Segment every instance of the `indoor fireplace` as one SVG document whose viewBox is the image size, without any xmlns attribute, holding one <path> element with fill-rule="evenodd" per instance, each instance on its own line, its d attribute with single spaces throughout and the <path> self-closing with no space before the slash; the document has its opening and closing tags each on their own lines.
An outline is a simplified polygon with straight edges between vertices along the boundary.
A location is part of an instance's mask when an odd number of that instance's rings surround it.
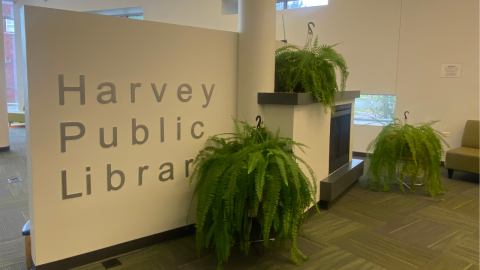
<svg viewBox="0 0 480 270">
<path fill-rule="evenodd" d="M 349 163 L 350 149 L 351 109 L 351 104 L 335 105 L 335 113 L 331 115 L 330 136 L 329 163 L 329 174 L 331 174 L 344 165 Z"/>
</svg>

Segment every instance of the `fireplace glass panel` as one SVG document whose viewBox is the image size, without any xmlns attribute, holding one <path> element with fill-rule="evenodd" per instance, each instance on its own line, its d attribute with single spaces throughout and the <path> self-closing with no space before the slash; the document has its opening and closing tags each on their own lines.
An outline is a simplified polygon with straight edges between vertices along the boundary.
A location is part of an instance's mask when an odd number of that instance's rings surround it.
<svg viewBox="0 0 480 270">
<path fill-rule="evenodd" d="M 332 114 L 330 130 L 329 170 L 329 174 L 330 174 L 349 162 L 350 148 L 350 140 L 351 118 L 351 104 L 337 105 L 335 114 Z"/>
</svg>

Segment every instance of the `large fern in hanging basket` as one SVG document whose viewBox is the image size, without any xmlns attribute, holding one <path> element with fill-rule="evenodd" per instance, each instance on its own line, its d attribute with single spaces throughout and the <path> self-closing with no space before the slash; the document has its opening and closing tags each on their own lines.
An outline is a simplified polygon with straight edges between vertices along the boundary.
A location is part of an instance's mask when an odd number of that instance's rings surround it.
<svg viewBox="0 0 480 270">
<path fill-rule="evenodd" d="M 344 59 L 334 48 L 337 44 L 332 46 L 328 45 L 319 45 L 316 37 L 312 47 L 311 37 L 308 37 L 305 45 L 302 49 L 295 46 L 289 45 L 280 48 L 276 50 L 275 65 L 275 92 L 289 92 L 287 93 L 299 92 L 312 93 L 317 101 L 324 105 L 325 111 L 329 108 L 334 111 L 336 92 L 344 92 L 349 72 L 347 65 Z M 339 70 L 340 80 L 340 87 L 338 87 L 336 70 Z"/>
<path fill-rule="evenodd" d="M 411 177 L 410 182 L 410 191 L 415 193 L 415 180 L 423 173 L 424 188 L 429 192 L 433 198 L 444 193 L 440 173 L 440 166 L 442 157 L 444 152 L 442 144 L 448 145 L 443 138 L 443 134 L 432 128 L 432 125 L 439 121 L 433 121 L 416 125 L 402 124 L 401 120 L 396 119 L 384 127 L 377 137 L 368 145 L 367 150 L 370 159 L 369 176 L 369 181 L 367 187 L 373 190 L 379 190 L 388 191 L 396 178 L 401 189 L 403 190 L 403 184 L 406 177 Z"/>
<path fill-rule="evenodd" d="M 292 240 L 291 257 L 294 262 L 298 264 L 298 256 L 306 259 L 297 246 L 297 231 L 306 219 L 306 211 L 312 204 L 316 205 L 316 178 L 310 167 L 291 150 L 294 145 L 300 149 L 305 146 L 287 138 L 281 138 L 277 135 L 273 135 L 264 127 L 257 128 L 249 125 L 245 122 L 235 121 L 236 133 L 212 136 L 208 139 L 215 146 L 209 146 L 200 151 L 194 162 L 195 169 L 190 179 L 191 183 L 196 180 L 195 195 L 198 201 L 197 206 L 196 219 L 197 247 L 199 251 L 203 248 L 215 248 L 218 259 L 218 268 L 228 259 L 231 247 L 238 242 L 247 255 L 251 241 L 252 226 L 258 223 L 261 229 L 261 237 L 265 246 L 269 247 L 269 240 L 272 236 L 276 242 L 282 242 L 288 239 Z M 312 181 L 307 177 L 298 165 L 303 163 L 308 170 Z"/>
</svg>

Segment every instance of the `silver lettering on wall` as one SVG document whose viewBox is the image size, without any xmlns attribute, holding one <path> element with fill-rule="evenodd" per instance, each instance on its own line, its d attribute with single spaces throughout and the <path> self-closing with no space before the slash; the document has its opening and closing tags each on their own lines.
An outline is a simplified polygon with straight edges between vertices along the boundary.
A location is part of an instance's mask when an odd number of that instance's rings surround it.
<svg viewBox="0 0 480 270">
<path fill-rule="evenodd" d="M 163 167 L 167 166 L 170 168 L 166 170 L 161 172 L 159 175 L 159 180 L 161 181 L 174 180 L 173 168 L 174 168 L 172 163 L 170 162 L 166 162 L 161 165 L 159 169 L 162 170 Z M 168 173 L 169 174 L 166 178 L 164 175 Z"/>
<path fill-rule="evenodd" d="M 76 140 L 82 138 L 85 133 L 85 127 L 82 123 L 78 122 L 66 122 L 64 123 L 60 123 L 61 137 L 61 152 L 66 152 L 66 141 L 69 140 Z M 77 135 L 69 136 L 66 135 L 66 127 L 77 127 L 81 130 L 80 131 Z"/>
<path fill-rule="evenodd" d="M 135 91 L 137 87 L 141 87 L 141 83 L 131 83 L 131 103 L 135 103 Z"/>
<path fill-rule="evenodd" d="M 62 170 L 61 173 L 62 197 L 63 200 L 68 199 L 79 197 L 83 196 L 82 195 L 82 193 L 78 193 L 70 194 L 67 193 L 67 183 L 66 170 Z"/>
<path fill-rule="evenodd" d="M 148 166 L 142 166 L 144 167 L 139 167 L 139 171 L 138 176 L 139 184 L 137 185 L 141 186 L 143 182 L 143 171 L 148 169 L 150 167 Z"/>
<path fill-rule="evenodd" d="M 67 99 L 68 106 L 76 102 L 77 96 L 81 105 L 86 105 L 86 95 L 90 93 L 89 102 L 96 98 L 99 104 L 117 103 L 116 86 L 113 82 L 103 82 L 98 85 L 98 92 L 86 91 L 86 80 L 84 75 L 79 75 L 79 86 L 65 86 L 65 77 L 62 73 L 58 76 L 59 96 L 59 105 L 65 105 Z M 99 133 L 91 134 L 87 134 L 85 125 L 80 122 L 60 122 L 61 153 L 67 152 L 67 142 L 78 149 L 78 142 L 72 142 L 85 137 L 85 142 L 90 141 L 90 136 L 99 134 L 100 148 L 114 148 L 123 143 L 122 138 L 118 138 L 119 129 L 115 127 L 94 127 L 99 129 Z M 165 120 L 165 116 L 158 116 L 160 121 L 155 124 L 148 122 L 144 123 L 153 126 L 149 129 L 147 125 L 137 124 L 136 118 L 131 118 L 131 127 L 132 145 L 141 145 L 147 143 L 151 130 L 154 137 L 159 136 L 160 143 L 174 141 L 174 131 L 178 142 L 182 139 L 182 117 L 177 116 L 177 122 L 173 121 L 174 116 Z M 129 174 L 129 179 L 135 177 L 136 171 L 131 175 L 130 171 L 113 170 L 111 164 L 107 164 L 105 180 L 105 171 L 102 170 L 102 176 L 95 175 L 95 171 L 90 173 L 91 167 L 86 167 L 85 190 L 77 193 L 68 193 L 67 186 L 67 170 L 61 170 L 62 200 L 92 195 L 92 189 L 97 187 L 92 185 L 92 179 L 108 182 L 103 187 L 110 191 L 120 190 L 124 185 L 127 178 L 125 174 Z M 153 94 L 148 91 L 135 91 L 142 86 L 142 82 L 129 82 L 124 85 L 119 86 L 120 102 L 128 102 L 128 90 L 130 90 L 130 101 L 132 107 L 146 104 L 144 95 L 150 98 L 149 104 L 162 102 L 168 83 L 162 83 L 162 89 L 157 89 L 156 83 L 151 83 Z M 185 83 L 178 86 L 177 93 L 178 103 L 192 100 L 194 91 L 200 90 L 200 85 L 192 85 Z M 162 182 L 174 179 L 174 166 L 172 162 L 164 162 L 159 168 L 158 179 Z M 209 108 L 216 84 L 201 84 L 205 100 L 195 102 L 195 106 L 202 105 L 203 108 Z M 191 135 L 193 139 L 199 139 L 208 134 L 205 130 L 203 121 L 196 121 L 191 124 Z M 151 179 L 154 173 L 149 171 L 149 165 L 138 166 L 138 186 L 143 186 L 143 179 Z M 185 177 L 189 177 L 195 159 L 185 159 Z M 118 123 L 122 132 L 127 132 L 130 119 L 123 119 L 124 123 Z M 80 107 L 78 115 L 93 113 L 90 107 Z M 159 146 L 158 140 L 154 139 L 148 143 L 149 147 Z M 137 93 L 142 104 L 136 104 Z M 199 92 L 195 97 L 203 99 Z M 65 94 L 65 92 L 79 92 L 71 94 Z M 186 122 L 187 129 L 191 122 Z M 139 130 L 143 131 L 143 134 L 139 134 Z"/>
<path fill-rule="evenodd" d="M 191 127 L 191 133 L 192 137 L 196 139 L 200 139 L 204 134 L 203 130 L 200 134 L 201 135 L 196 135 L 195 132 L 195 126 L 197 125 L 201 125 L 199 126 L 204 127 L 204 125 L 201 121 L 197 121 L 193 123 Z"/>
<path fill-rule="evenodd" d="M 65 98 L 64 96 L 66 91 L 79 91 L 80 93 L 80 104 L 83 105 L 85 104 L 85 77 L 84 75 L 80 75 L 80 86 L 78 87 L 65 87 L 64 84 L 64 76 L 65 75 L 62 74 L 58 75 L 59 85 L 59 101 L 60 105 L 64 105 L 65 103 Z"/>
<path fill-rule="evenodd" d="M 155 84 L 156 83 L 152 83 L 151 85 L 155 95 L 157 102 L 161 102 L 163 98 L 164 93 L 167 86 L 167 83 L 164 83 L 160 94 L 159 95 Z"/>
<path fill-rule="evenodd" d="M 117 145 L 117 127 L 113 127 L 113 130 L 112 141 L 110 144 L 106 144 L 105 141 L 104 128 L 100 128 L 100 145 L 104 148 L 116 147 Z"/>
<path fill-rule="evenodd" d="M 103 82 L 105 83 L 101 83 L 98 87 L 98 90 L 100 90 L 104 87 L 110 87 L 110 90 L 102 91 L 102 92 L 98 94 L 97 99 L 98 102 L 102 104 L 115 103 L 117 103 L 116 96 L 116 88 L 114 84 L 110 82 Z M 102 97 L 109 95 L 110 97 L 109 99 L 105 99 Z"/>
<path fill-rule="evenodd" d="M 181 117 L 177 117 L 177 140 L 180 140 L 181 138 Z"/>
<path fill-rule="evenodd" d="M 190 160 L 185 160 L 185 177 L 189 177 L 189 164 L 193 164 L 194 160 L 195 159 L 188 159 Z"/>
<path fill-rule="evenodd" d="M 192 97 L 192 88 L 189 84 L 183 83 L 185 84 L 182 84 L 178 87 L 177 94 L 178 99 L 183 102 L 188 102 Z M 181 95 L 187 95 L 189 96 L 185 98 Z M 187 88 L 187 90 L 185 91 L 181 89 L 183 88 Z"/>
<path fill-rule="evenodd" d="M 206 104 L 203 105 L 203 108 L 207 108 L 210 102 L 213 92 L 215 85 L 216 84 L 212 84 L 209 94 L 207 91 L 206 85 L 204 84 L 202 84 L 202 86 L 206 100 Z"/>
<path fill-rule="evenodd" d="M 125 177 L 124 173 L 120 170 L 116 170 L 112 171 L 111 168 L 111 164 L 107 164 L 107 189 L 108 191 L 115 190 L 113 191 L 119 190 L 123 186 L 125 181 Z M 120 184 L 117 186 L 113 186 L 112 183 L 112 176 L 117 173 L 120 178 Z"/>
<path fill-rule="evenodd" d="M 160 120 L 160 141 L 163 142 L 164 142 L 164 117 L 161 117 Z"/>
<path fill-rule="evenodd" d="M 146 142 L 148 138 L 149 134 L 148 129 L 145 125 L 136 125 L 136 120 L 134 117 L 132 120 L 132 145 L 138 144 L 142 144 Z M 139 141 L 137 138 L 137 131 L 138 129 L 142 129 L 144 133 L 144 136 L 143 140 Z"/>
<path fill-rule="evenodd" d="M 87 193 L 87 195 L 90 195 L 91 193 L 91 176 L 92 175 L 88 174 L 86 176 Z M 90 171 L 90 167 L 88 167 L 87 166 L 86 171 Z"/>
</svg>

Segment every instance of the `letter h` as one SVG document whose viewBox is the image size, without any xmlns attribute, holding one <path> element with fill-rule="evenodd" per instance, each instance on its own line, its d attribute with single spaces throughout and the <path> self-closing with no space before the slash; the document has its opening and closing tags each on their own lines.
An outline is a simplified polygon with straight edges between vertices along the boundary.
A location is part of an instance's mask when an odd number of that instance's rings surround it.
<svg viewBox="0 0 480 270">
<path fill-rule="evenodd" d="M 80 93 L 80 104 L 83 105 L 85 104 L 85 77 L 84 75 L 80 75 L 80 86 L 78 87 L 65 87 L 64 84 L 64 75 L 60 74 L 58 78 L 59 80 L 59 99 L 60 105 L 64 105 L 65 103 L 65 99 L 64 95 L 65 91 L 79 91 Z"/>
</svg>

